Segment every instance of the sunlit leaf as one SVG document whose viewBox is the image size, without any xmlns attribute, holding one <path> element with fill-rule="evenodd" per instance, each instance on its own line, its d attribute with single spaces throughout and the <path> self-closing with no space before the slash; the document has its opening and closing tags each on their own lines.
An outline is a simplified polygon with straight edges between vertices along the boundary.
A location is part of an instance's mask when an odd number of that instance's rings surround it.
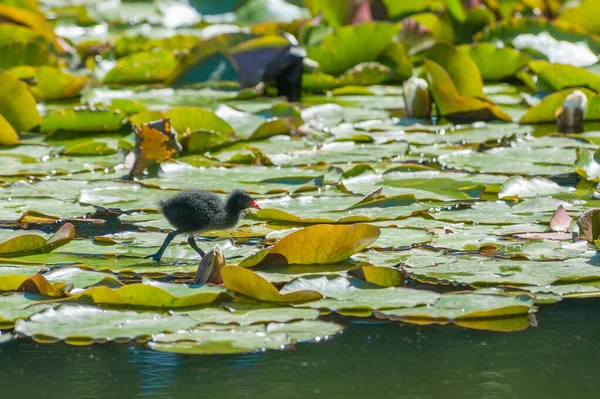
<svg viewBox="0 0 600 399">
<path fill-rule="evenodd" d="M 161 82 L 170 77 L 178 64 L 176 57 L 169 50 L 156 49 L 158 50 L 134 53 L 119 59 L 116 66 L 105 75 L 103 82 L 108 84 L 115 83 L 125 84 Z"/>
<path fill-rule="evenodd" d="M 0 86 L 0 114 L 12 127 L 16 132 L 26 131 L 38 126 L 41 122 L 41 118 L 37 109 L 35 99 L 28 89 L 26 84 L 20 81 L 12 74 L 4 70 L 0 70 L 0 81 L 3 83 Z"/>
<path fill-rule="evenodd" d="M 276 287 L 260 276 L 251 270 L 235 266 L 227 266 L 221 269 L 221 273 L 224 284 L 228 289 L 265 302 L 274 302 L 291 303 L 313 301 L 321 298 L 321 294 L 313 291 L 298 291 L 284 295 L 280 294 Z"/>
<path fill-rule="evenodd" d="M 196 325 L 197 321 L 185 316 L 178 315 L 174 316 L 162 315 L 155 313 L 139 313 L 128 311 L 105 310 L 86 306 L 62 306 L 57 309 L 51 309 L 38 313 L 26 320 L 18 320 L 14 330 L 39 342 L 54 342 L 61 340 L 73 345 L 88 345 L 110 341 L 127 342 L 134 340 L 147 340 L 151 335 L 164 332 L 190 328 Z"/>
<path fill-rule="evenodd" d="M 327 74 L 338 75 L 358 64 L 362 62 L 375 61 L 380 54 L 382 54 L 387 47 L 392 44 L 393 38 L 399 29 L 395 26 L 388 23 L 376 23 L 372 22 L 356 26 L 349 26 L 340 28 L 333 33 L 325 37 L 318 47 L 311 47 L 307 49 L 308 57 L 319 63 L 319 71 Z M 363 51 L 358 52 L 353 50 L 360 47 Z"/>
<path fill-rule="evenodd" d="M 322 225 L 310 226 L 286 236 L 269 249 L 268 254 L 258 260 L 257 265 L 318 264 L 336 263 L 344 260 L 353 254 L 365 248 L 379 238 L 380 228 L 366 224 L 342 225 Z M 249 258 L 244 265 L 249 267 L 252 262 Z"/>
<path fill-rule="evenodd" d="M 45 115 L 42 120 L 40 131 L 44 133 L 50 133 L 58 131 L 69 131 L 85 133 L 100 132 L 113 132 L 121 129 L 125 118 L 122 112 L 98 108 L 78 107 L 78 108 L 58 110 Z"/>
<path fill-rule="evenodd" d="M 480 120 L 500 119 L 507 121 L 511 120 L 510 116 L 494 105 L 475 97 L 465 96 L 460 95 L 450 76 L 441 66 L 434 62 L 426 60 L 425 67 L 433 98 L 437 106 L 440 115 L 463 119 Z"/>
</svg>

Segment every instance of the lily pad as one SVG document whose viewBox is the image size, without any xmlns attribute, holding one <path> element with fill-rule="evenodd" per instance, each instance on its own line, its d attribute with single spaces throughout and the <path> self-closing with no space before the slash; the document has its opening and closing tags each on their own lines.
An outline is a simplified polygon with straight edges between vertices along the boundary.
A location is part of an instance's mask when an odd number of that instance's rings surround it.
<svg viewBox="0 0 600 399">
<path fill-rule="evenodd" d="M 176 57 L 168 50 L 157 49 L 152 51 L 134 53 L 119 59 L 115 67 L 110 70 L 104 77 L 103 82 L 109 84 L 113 83 L 126 84 L 152 83 L 165 81 L 168 77 L 172 75 L 178 64 Z"/>
<path fill-rule="evenodd" d="M 498 107 L 492 104 L 474 97 L 460 95 L 450 76 L 446 70 L 433 61 L 425 60 L 425 67 L 433 98 L 438 108 L 438 111 L 441 116 L 475 120 L 475 119 L 484 120 L 499 119 L 507 121 L 511 120 L 510 116 L 505 113 Z"/>
<path fill-rule="evenodd" d="M 44 116 L 40 128 L 41 133 L 50 133 L 63 130 L 83 133 L 104 132 L 113 132 L 122 129 L 125 117 L 121 112 L 112 110 L 81 107 L 82 108 L 66 109 L 52 112 Z"/>
<path fill-rule="evenodd" d="M 383 53 L 388 46 L 392 44 L 393 38 L 399 29 L 391 24 L 382 22 L 378 23 L 371 22 L 355 26 L 348 26 L 339 28 L 333 33 L 324 37 L 322 41 L 318 47 L 311 47 L 307 49 L 308 57 L 319 63 L 319 71 L 327 74 L 338 75 L 360 63 L 365 62 L 375 61 L 379 55 Z M 354 51 L 356 47 L 364 50 L 360 52 Z"/>
<path fill-rule="evenodd" d="M 245 268 L 259 265 L 304 264 L 319 264 L 336 263 L 346 259 L 353 254 L 365 248 L 372 243 L 379 237 L 380 231 L 378 227 L 366 224 L 356 224 L 352 225 L 320 225 L 310 226 L 286 236 L 265 252 L 243 261 Z"/>
<path fill-rule="evenodd" d="M 460 45 L 458 49 L 468 54 L 473 61 L 477 66 L 483 79 L 487 81 L 495 81 L 513 77 L 524 67 L 525 67 L 532 58 L 528 55 L 509 47 L 498 47 L 490 43 L 479 43 L 471 45 Z"/>
<path fill-rule="evenodd" d="M 314 291 L 298 291 L 287 294 L 282 294 L 269 282 L 251 270 L 235 266 L 227 266 L 221 269 L 221 274 L 224 284 L 227 288 L 253 298 L 266 302 L 289 303 L 312 301 L 321 298 L 321 294 Z"/>
<path fill-rule="evenodd" d="M 49 309 L 31 316 L 28 320 L 19 320 L 15 325 L 15 331 L 20 334 L 31 337 L 38 342 L 55 342 L 60 340 L 72 345 L 80 346 L 112 341 L 117 342 L 128 342 L 134 340 L 143 341 L 149 339 L 151 335 L 165 332 L 191 328 L 198 324 L 196 320 L 183 315 L 167 316 L 154 313 L 139 313 L 131 311 L 104 310 L 93 307 L 64 305 L 54 309 Z"/>
<path fill-rule="evenodd" d="M 26 131 L 38 126 L 41 122 L 41 118 L 36 107 L 36 100 L 28 89 L 26 84 L 20 81 L 8 71 L 0 70 L 0 81 L 4 82 L 0 88 L 0 114 L 12 127 L 16 132 Z"/>
</svg>

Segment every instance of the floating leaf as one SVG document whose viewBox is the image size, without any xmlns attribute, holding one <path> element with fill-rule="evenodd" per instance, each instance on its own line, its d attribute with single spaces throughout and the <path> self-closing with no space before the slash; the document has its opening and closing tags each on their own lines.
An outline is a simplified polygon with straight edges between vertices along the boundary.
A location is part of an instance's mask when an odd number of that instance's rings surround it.
<svg viewBox="0 0 600 399">
<path fill-rule="evenodd" d="M 578 26 L 588 31 L 596 34 L 600 34 L 600 22 L 594 16 L 597 11 L 598 4 L 597 0 L 584 0 L 579 3 L 573 4 L 570 7 L 567 5 L 560 10 L 560 14 L 558 16 L 558 20 L 569 22 L 575 26 Z"/>
<path fill-rule="evenodd" d="M 157 50 L 135 53 L 119 59 L 115 67 L 110 70 L 104 77 L 103 82 L 107 84 L 115 83 L 124 84 L 132 84 L 162 82 L 171 76 L 178 64 L 176 57 L 170 51 L 159 49 Z"/>
<path fill-rule="evenodd" d="M 50 297 L 62 297 L 66 296 L 64 289 L 66 286 L 66 284 L 61 282 L 52 284 L 42 275 L 36 274 L 22 282 L 22 284 L 18 287 L 16 291 L 21 292 L 28 294 L 32 294 L 45 296 Z"/>
<path fill-rule="evenodd" d="M 5 146 L 16 145 L 20 143 L 19 137 L 17 133 L 4 117 L 0 113 L 0 146 Z"/>
<path fill-rule="evenodd" d="M 459 119 L 482 120 L 499 119 L 507 121 L 511 120 L 510 116 L 506 114 L 498 107 L 475 97 L 461 96 L 452 81 L 449 74 L 439 65 L 432 61 L 426 60 L 425 67 L 433 98 L 437 106 L 440 115 Z"/>
<path fill-rule="evenodd" d="M 112 132 L 120 130 L 123 126 L 124 116 L 121 112 L 117 111 L 98 108 L 80 107 L 72 109 L 64 109 L 51 112 L 44 116 L 40 128 L 41 133 L 52 133 L 58 131 L 70 131 L 84 133 L 107 132 Z"/>
<path fill-rule="evenodd" d="M 173 353 L 204 355 L 213 354 L 233 354 L 260 351 L 268 349 L 281 350 L 292 344 L 287 334 L 283 333 L 267 334 L 264 326 L 252 326 L 233 328 L 229 327 L 205 326 L 206 327 L 187 331 L 182 331 L 170 334 L 161 334 L 154 336 L 149 345 L 152 349 L 159 351 Z"/>
<path fill-rule="evenodd" d="M 55 234 L 48 239 L 36 234 L 26 234 L 11 238 L 1 243 L 0 244 L 0 255 L 3 257 L 9 257 L 18 256 L 29 253 L 35 253 L 50 252 L 57 248 L 70 242 L 74 237 L 74 226 L 69 223 L 65 223 Z"/>
<path fill-rule="evenodd" d="M 475 36 L 475 40 L 491 42 L 501 41 L 523 51 L 531 49 L 546 56 L 550 62 L 568 64 L 582 67 L 592 65 L 598 62 L 598 54 L 600 50 L 600 37 L 589 33 L 580 27 L 561 20 L 549 20 L 542 17 L 528 17 L 526 18 L 510 18 L 491 24 Z"/>
<path fill-rule="evenodd" d="M 15 131 L 20 132 L 29 130 L 37 126 L 41 123 L 41 118 L 36 106 L 36 100 L 28 89 L 26 84 L 20 81 L 10 73 L 0 69 L 0 81 L 3 83 L 0 86 L 0 115 L 12 126 Z M 4 5 L 0 4 L 0 7 Z"/>
<path fill-rule="evenodd" d="M 405 307 L 410 308 L 432 304 L 442 296 L 430 291 L 396 287 L 380 288 L 376 289 L 372 284 L 363 288 L 347 279 L 340 277 L 329 279 L 325 277 L 318 278 L 300 278 L 288 283 L 281 292 L 291 293 L 301 290 L 313 290 L 321 293 L 325 299 L 298 305 L 300 307 L 308 307 L 316 309 L 328 309 L 338 311 L 362 309 L 367 310 L 387 309 Z"/>
<path fill-rule="evenodd" d="M 151 335 L 169 331 L 188 329 L 196 325 L 197 321 L 185 316 L 167 316 L 156 313 L 139 313 L 128 311 L 105 310 L 86 306 L 67 306 L 63 305 L 56 309 L 51 309 L 35 314 L 27 320 L 18 320 L 15 326 L 15 331 L 39 342 L 54 342 L 62 340 L 71 345 L 88 345 L 110 341 L 120 342 L 141 341 L 148 340 Z"/>
<path fill-rule="evenodd" d="M 0 43 L 0 68 L 4 69 L 8 69 L 19 66 L 44 66 L 42 65 L 56 66 L 58 62 L 56 56 L 51 50 L 48 44 L 43 41 L 38 41 L 31 40 L 27 41 L 13 41 Z"/>
<path fill-rule="evenodd" d="M 555 122 L 557 110 L 562 106 L 566 98 L 574 92 L 574 89 L 569 89 L 554 93 L 544 98 L 541 103 L 529 109 L 521 118 L 518 123 L 527 124 L 551 122 Z M 588 100 L 588 107 L 584 117 L 585 121 L 600 120 L 600 96 L 589 90 L 581 87 L 580 91 L 585 94 Z"/>
<path fill-rule="evenodd" d="M 35 81 L 31 86 L 32 91 L 40 98 L 46 100 L 57 100 L 70 98 L 79 96 L 87 80 L 83 77 L 74 75 L 54 67 L 46 66 L 41 66 L 37 68 L 29 67 L 20 67 L 11 69 L 11 72 L 21 79 L 34 79 Z"/>
<path fill-rule="evenodd" d="M 426 59 L 434 62 L 444 69 L 448 74 L 460 96 L 467 96 L 485 99 L 483 91 L 483 82 L 478 67 L 468 55 L 462 52 L 450 43 L 438 43 L 426 52 Z"/>
<path fill-rule="evenodd" d="M 353 225 L 320 225 L 310 226 L 286 236 L 269 249 L 268 254 L 259 259 L 254 265 L 319 264 L 336 263 L 344 260 L 365 248 L 375 241 L 381 235 L 378 227 L 366 224 L 355 224 Z M 244 264 L 247 268 L 252 264 L 252 260 L 247 259 Z"/>
<path fill-rule="evenodd" d="M 319 71 L 327 74 L 338 75 L 360 63 L 365 62 L 375 61 L 379 55 L 383 53 L 389 45 L 391 45 L 394 37 L 398 30 L 397 26 L 387 23 L 379 23 L 371 22 L 355 26 L 348 26 L 339 28 L 333 33 L 324 37 L 321 43 L 318 47 L 311 47 L 307 49 L 308 57 L 313 60 L 319 63 Z M 356 47 L 363 50 L 359 52 L 355 51 Z"/>
<path fill-rule="evenodd" d="M 532 311 L 533 299 L 527 296 L 516 297 L 497 295 L 487 295 L 467 293 L 463 294 L 448 294 L 443 296 L 430 306 L 422 307 L 386 310 L 377 314 L 382 317 L 394 320 L 400 320 L 420 324 L 446 324 L 451 322 L 471 328 L 498 331 L 514 331 L 512 327 L 504 329 L 493 324 L 484 323 L 483 320 L 492 321 L 499 318 L 510 318 L 518 316 L 527 315 Z M 478 320 L 479 323 L 470 323 Z M 526 323 L 524 329 L 530 324 Z"/>
<path fill-rule="evenodd" d="M 269 307 L 265 308 L 249 309 L 230 311 L 215 308 L 207 308 L 199 310 L 183 311 L 180 312 L 194 319 L 203 324 L 235 324 L 243 326 L 261 323 L 272 322 L 277 322 L 282 323 L 297 320 L 313 320 L 318 318 L 320 314 L 317 310 L 311 309 L 301 309 L 289 307 Z"/>
<path fill-rule="evenodd" d="M 151 308 L 173 308 L 197 306 L 212 303 L 220 298 L 225 293 L 225 289 L 215 286 L 209 286 L 189 287 L 178 284 L 170 284 L 164 283 L 151 285 L 138 283 L 128 285 L 114 289 L 102 286 L 89 288 L 82 292 L 64 300 L 69 301 L 81 301 L 90 300 L 97 304 L 120 306 L 144 307 Z"/>
<path fill-rule="evenodd" d="M 260 276 L 251 270 L 235 266 L 227 266 L 221 269 L 221 274 L 224 284 L 227 288 L 253 298 L 267 302 L 276 302 L 291 303 L 311 301 L 322 298 L 320 293 L 312 291 L 298 291 L 284 295 L 280 294 L 276 287 Z"/>
<path fill-rule="evenodd" d="M 469 55 L 469 56 L 477 66 L 483 79 L 487 81 L 495 81 L 513 77 L 524 67 L 531 61 L 531 57 L 519 51 L 509 47 L 498 47 L 490 43 L 477 43 L 479 44 L 457 46 L 459 50 Z"/>
<path fill-rule="evenodd" d="M 388 267 L 366 266 L 350 271 L 351 274 L 368 282 L 383 287 L 392 287 L 402 285 L 405 279 L 400 270 Z"/>
<path fill-rule="evenodd" d="M 296 131 L 304 122 L 300 117 L 294 116 L 290 116 L 292 117 L 277 118 L 269 120 L 264 123 L 257 128 L 247 140 L 260 140 L 279 135 L 288 135 L 291 133 Z"/>
</svg>

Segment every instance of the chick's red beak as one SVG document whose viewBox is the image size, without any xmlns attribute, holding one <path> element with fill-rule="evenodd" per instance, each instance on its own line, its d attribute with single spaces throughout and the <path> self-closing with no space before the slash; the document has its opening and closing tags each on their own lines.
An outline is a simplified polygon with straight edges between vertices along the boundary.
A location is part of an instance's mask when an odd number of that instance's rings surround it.
<svg viewBox="0 0 600 399">
<path fill-rule="evenodd" d="M 260 210 L 261 208 L 255 200 L 251 200 L 250 203 L 250 207 L 253 208 Z"/>
</svg>

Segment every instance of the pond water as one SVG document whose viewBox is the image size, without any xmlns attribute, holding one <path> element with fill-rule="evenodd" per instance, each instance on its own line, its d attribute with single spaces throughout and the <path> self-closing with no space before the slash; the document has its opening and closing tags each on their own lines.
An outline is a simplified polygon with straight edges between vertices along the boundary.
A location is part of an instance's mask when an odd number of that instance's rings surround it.
<svg viewBox="0 0 600 399">
<path fill-rule="evenodd" d="M 597 377 L 600 371 L 600 299 L 566 301 L 560 304 L 544 306 L 537 315 L 539 326 L 519 333 L 504 334 L 461 329 L 457 327 L 420 326 L 392 323 L 354 322 L 338 337 L 325 343 L 299 345 L 295 350 L 236 356 L 185 356 L 155 352 L 140 346 L 101 345 L 93 347 L 73 347 L 65 345 L 40 345 L 21 340 L 0 347 L 0 384 L 3 398 L 17 397 L 42 398 L 100 398 L 141 396 L 163 398 L 211 397 L 302 398 L 310 397 L 341 398 L 389 397 L 398 398 L 553 398 L 562 397 L 597 398 L 600 385 Z"/>
</svg>

